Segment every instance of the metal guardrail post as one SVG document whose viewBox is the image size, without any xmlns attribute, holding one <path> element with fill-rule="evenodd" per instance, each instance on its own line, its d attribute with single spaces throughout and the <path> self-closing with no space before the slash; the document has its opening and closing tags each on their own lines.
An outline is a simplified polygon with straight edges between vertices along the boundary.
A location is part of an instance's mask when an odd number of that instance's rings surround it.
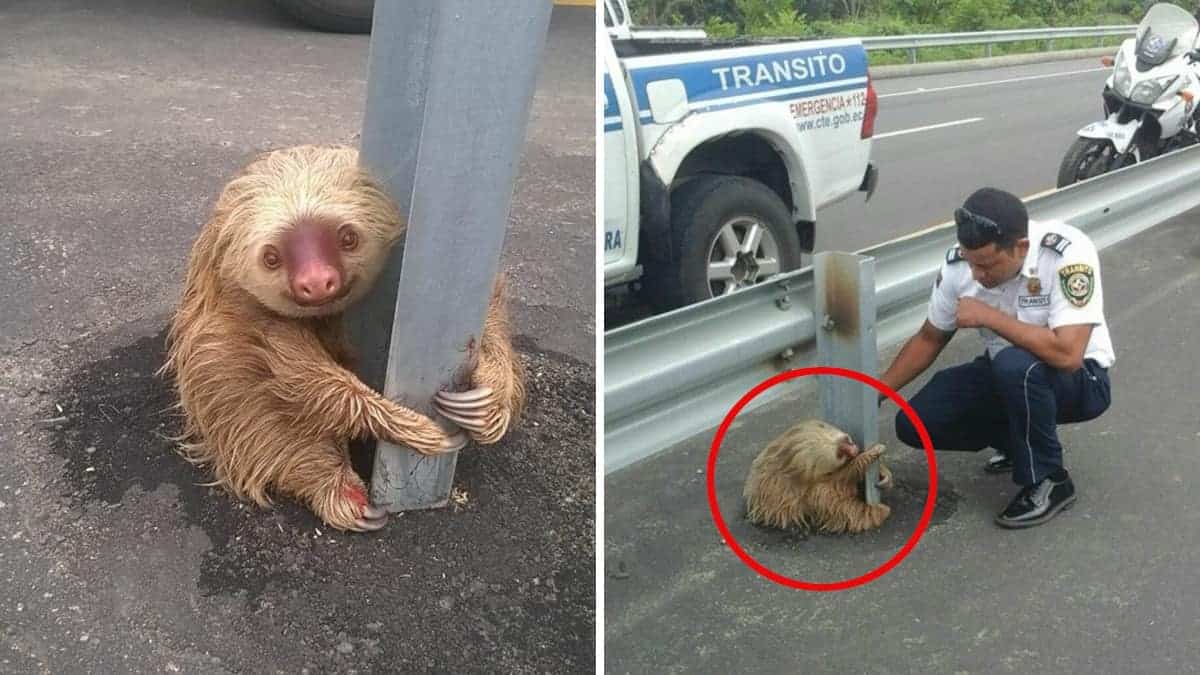
<svg viewBox="0 0 1200 675">
<path fill-rule="evenodd" d="M 461 385 L 468 344 L 480 335 L 505 234 L 512 192 L 552 8 L 547 0 L 414 0 L 376 3 L 369 55 L 367 97 L 359 161 L 381 180 L 409 223 L 404 244 L 395 249 L 372 293 L 347 317 L 347 326 L 361 359 L 359 377 L 388 396 L 438 420 L 430 399 L 440 389 Z M 380 441 L 376 448 L 370 498 L 391 511 L 444 506 L 450 494 L 457 455 L 426 456 Z"/>
<path fill-rule="evenodd" d="M 917 49 L 914 47 L 909 49 L 909 62 L 914 65 L 917 61 Z"/>
<path fill-rule="evenodd" d="M 874 259 L 867 256 L 840 252 L 822 252 L 813 257 L 815 282 L 814 307 L 819 327 L 816 334 L 818 364 L 845 368 L 876 377 L 878 365 L 875 324 L 876 320 Z M 863 450 L 878 442 L 877 420 L 878 416 L 877 392 L 867 385 L 847 378 L 834 376 L 819 376 L 818 385 L 824 420 L 848 433 Z M 867 504 L 880 503 L 878 488 L 878 462 L 869 467 L 866 479 L 865 492 Z"/>
</svg>

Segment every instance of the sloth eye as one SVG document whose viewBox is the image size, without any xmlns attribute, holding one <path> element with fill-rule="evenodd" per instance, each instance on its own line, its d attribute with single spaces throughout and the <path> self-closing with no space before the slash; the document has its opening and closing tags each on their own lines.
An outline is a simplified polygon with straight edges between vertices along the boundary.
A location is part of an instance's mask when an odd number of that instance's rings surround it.
<svg viewBox="0 0 1200 675">
<path fill-rule="evenodd" d="M 273 270 L 279 267 L 282 261 L 279 253 L 273 246 L 266 246 L 262 255 L 262 262 L 265 267 L 270 270 Z"/>
<path fill-rule="evenodd" d="M 343 225 L 339 230 L 339 244 L 340 248 L 346 251 L 354 250 L 359 245 L 359 235 L 350 225 Z"/>
</svg>

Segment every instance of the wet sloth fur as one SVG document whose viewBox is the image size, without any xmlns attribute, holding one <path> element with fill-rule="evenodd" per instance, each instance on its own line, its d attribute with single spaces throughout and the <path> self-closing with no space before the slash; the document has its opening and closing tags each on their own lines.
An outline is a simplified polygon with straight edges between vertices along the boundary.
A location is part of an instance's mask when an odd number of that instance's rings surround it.
<svg viewBox="0 0 1200 675">
<path fill-rule="evenodd" d="M 744 487 L 744 496 L 748 519 L 756 524 L 783 529 L 795 527 L 829 533 L 860 532 L 879 527 L 890 514 L 890 508 L 884 504 L 868 505 L 860 492 L 869 464 L 884 455 L 884 446 L 877 444 L 862 453 L 846 432 L 820 420 L 809 420 L 796 424 L 766 446 L 755 459 Z M 893 485 L 892 473 L 880 462 L 879 488 L 889 488 Z"/>
<path fill-rule="evenodd" d="M 499 440 L 522 409 L 525 393 L 522 370 L 512 348 L 502 280 L 498 277 L 473 366 L 470 392 L 439 393 L 433 405 L 461 429 L 448 432 L 430 418 L 387 399 L 360 381 L 349 369 L 351 356 L 341 328 L 342 311 L 365 294 L 405 227 L 395 206 L 372 178 L 359 168 L 354 148 L 303 146 L 271 152 L 254 160 L 224 187 L 213 213 L 192 248 L 183 296 L 169 329 L 167 360 L 160 372 L 173 376 L 184 418 L 181 453 L 192 462 L 210 467 L 216 483 L 238 497 L 266 507 L 274 494 L 297 498 L 334 529 L 365 531 L 383 527 L 387 511 L 369 504 L 364 484 L 349 464 L 348 441 L 369 436 L 432 454 L 459 449 L 469 437 L 484 445 Z"/>
</svg>

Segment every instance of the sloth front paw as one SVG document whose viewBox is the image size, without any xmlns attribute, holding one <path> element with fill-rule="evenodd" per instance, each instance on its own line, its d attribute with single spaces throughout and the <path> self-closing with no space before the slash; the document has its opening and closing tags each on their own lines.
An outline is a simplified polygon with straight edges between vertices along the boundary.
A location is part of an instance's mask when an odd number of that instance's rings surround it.
<svg viewBox="0 0 1200 675">
<path fill-rule="evenodd" d="M 385 509 L 370 504 L 365 487 L 360 478 L 348 467 L 341 467 L 339 478 L 331 482 L 324 491 L 313 498 L 311 504 L 314 513 L 328 526 L 339 530 L 355 532 L 367 532 L 379 530 L 387 523 L 388 515 Z"/>
<path fill-rule="evenodd" d="M 495 443 L 507 432 L 512 416 L 501 396 L 490 387 L 484 386 L 464 392 L 440 392 L 434 396 L 434 405 L 441 414 L 465 430 L 472 439 L 483 444 Z"/>
<path fill-rule="evenodd" d="M 877 487 L 881 489 L 891 489 L 894 485 L 894 480 L 893 475 L 889 468 L 881 462 L 879 465 L 879 475 L 877 483 Z"/>
</svg>

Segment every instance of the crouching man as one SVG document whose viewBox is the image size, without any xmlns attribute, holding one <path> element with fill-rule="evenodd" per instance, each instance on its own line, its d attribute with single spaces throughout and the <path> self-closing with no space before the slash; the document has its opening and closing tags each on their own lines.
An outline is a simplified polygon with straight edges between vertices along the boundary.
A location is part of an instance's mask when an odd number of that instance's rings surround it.
<svg viewBox="0 0 1200 675">
<path fill-rule="evenodd" d="M 987 187 L 974 192 L 955 213 L 958 246 L 949 250 L 931 292 L 927 320 L 907 342 L 880 380 L 897 391 L 929 368 L 958 328 L 977 328 L 985 345 L 984 353 L 970 362 L 937 372 L 910 402 L 929 432 L 935 450 L 977 450 L 990 447 L 996 451 L 986 469 L 993 473 L 1009 471 L 1021 489 L 995 522 L 1002 527 L 1021 528 L 1042 524 L 1075 501 L 1075 488 L 1065 467 L 1056 425 L 1092 420 L 1107 410 L 1111 401 L 1108 371 L 1115 359 L 1103 312 L 1102 284 L 1096 247 L 1080 230 L 1060 222 L 1030 222 L 1023 201 L 1008 192 Z M 914 426 L 902 411 L 895 419 L 897 438 L 912 447 L 923 447 Z"/>
</svg>

